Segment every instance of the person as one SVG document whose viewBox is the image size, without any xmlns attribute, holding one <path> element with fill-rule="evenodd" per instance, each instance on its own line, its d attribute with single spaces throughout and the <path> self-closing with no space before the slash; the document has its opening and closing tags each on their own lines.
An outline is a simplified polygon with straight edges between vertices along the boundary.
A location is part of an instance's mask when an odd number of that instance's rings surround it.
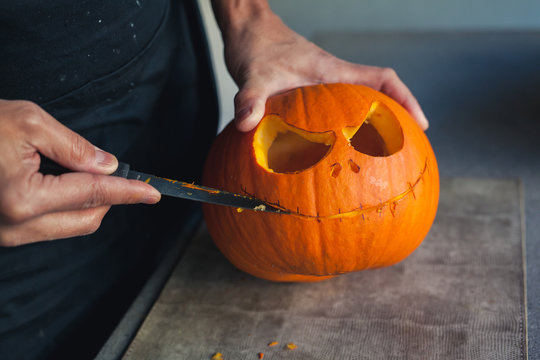
<svg viewBox="0 0 540 360">
<path fill-rule="evenodd" d="M 0 359 L 93 358 L 169 246 L 179 230 L 194 211 L 193 204 L 161 198 L 159 192 L 144 182 L 108 176 L 117 168 L 119 158 L 139 170 L 178 179 L 197 180 L 207 150 L 216 132 L 217 104 L 214 83 L 196 1 L 140 0 L 114 2 L 91 0 L 74 3 L 63 0 L 52 2 L 18 2 L 0 1 L 0 39 L 3 48 L 0 62 L 0 203 Z M 226 66 L 239 88 L 234 100 L 236 128 L 245 132 L 252 130 L 263 116 L 266 99 L 274 94 L 304 85 L 341 82 L 364 84 L 389 95 L 405 107 L 424 130 L 429 125 L 416 99 L 392 69 L 350 63 L 334 57 L 287 27 L 264 0 L 225 1 L 213 0 L 212 5 L 223 38 Z M 72 171 L 59 175 L 43 174 L 39 167 L 45 157 Z"/>
</svg>

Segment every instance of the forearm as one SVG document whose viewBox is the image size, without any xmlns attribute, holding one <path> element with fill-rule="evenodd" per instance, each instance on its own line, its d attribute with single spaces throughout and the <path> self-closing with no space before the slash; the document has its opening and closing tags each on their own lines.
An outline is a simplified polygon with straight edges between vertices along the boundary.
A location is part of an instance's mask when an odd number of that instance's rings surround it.
<svg viewBox="0 0 540 360">
<path fill-rule="evenodd" d="M 276 17 L 266 0 L 212 0 L 212 5 L 215 17 L 222 34 L 224 41 L 226 42 L 232 37 L 239 36 L 248 26 L 248 24 L 256 22 L 268 17 Z"/>
</svg>

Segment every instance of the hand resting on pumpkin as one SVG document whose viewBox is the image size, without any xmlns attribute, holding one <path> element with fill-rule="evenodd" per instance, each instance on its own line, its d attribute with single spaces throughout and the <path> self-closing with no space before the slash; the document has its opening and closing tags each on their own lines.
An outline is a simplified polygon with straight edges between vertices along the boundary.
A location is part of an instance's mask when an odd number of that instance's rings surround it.
<svg viewBox="0 0 540 360">
<path fill-rule="evenodd" d="M 154 203 L 160 200 L 160 194 L 153 187 L 143 182 L 104 175 L 114 172 L 118 164 L 114 156 L 95 147 L 86 140 L 57 121 L 37 105 L 27 101 L 0 101 L 0 246 L 14 246 L 39 241 L 70 237 L 92 233 L 99 227 L 102 219 L 112 204 L 144 203 Z M 60 176 L 44 175 L 39 172 L 41 154 L 74 171 Z"/>
<path fill-rule="evenodd" d="M 334 83 L 341 82 L 366 85 L 391 97 L 403 106 L 415 119 L 422 129 L 427 130 L 428 122 L 419 104 L 411 92 L 392 69 L 348 63 L 331 55 L 288 28 L 270 8 L 266 0 L 231 1 L 221 0 L 213 0 L 214 13 L 222 32 L 225 46 L 225 59 L 229 72 L 240 89 L 235 98 L 235 124 L 240 131 L 248 131 L 254 128 L 263 116 L 266 99 L 275 94 L 301 86 L 323 83 Z"/>
</svg>

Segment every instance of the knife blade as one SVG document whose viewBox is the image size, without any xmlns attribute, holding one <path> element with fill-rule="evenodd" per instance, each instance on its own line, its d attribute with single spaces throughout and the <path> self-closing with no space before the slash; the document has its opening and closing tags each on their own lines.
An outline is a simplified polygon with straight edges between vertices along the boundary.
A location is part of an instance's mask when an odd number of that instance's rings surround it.
<svg viewBox="0 0 540 360">
<path fill-rule="evenodd" d="M 130 169 L 130 164 L 119 162 L 118 169 L 110 176 L 116 176 L 146 182 L 158 190 L 163 195 L 226 206 L 234 207 L 238 209 L 244 209 L 282 214 L 291 214 L 286 210 L 282 209 L 266 202 L 253 197 L 229 192 L 195 184 L 161 177 Z M 58 175 L 70 171 L 47 159 L 42 158 L 40 172 L 46 174 Z"/>
</svg>

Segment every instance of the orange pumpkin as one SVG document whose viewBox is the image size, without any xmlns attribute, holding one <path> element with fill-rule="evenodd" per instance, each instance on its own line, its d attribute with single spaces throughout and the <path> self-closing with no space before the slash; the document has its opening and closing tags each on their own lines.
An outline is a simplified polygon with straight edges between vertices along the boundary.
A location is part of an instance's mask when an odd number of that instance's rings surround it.
<svg viewBox="0 0 540 360">
<path fill-rule="evenodd" d="M 203 208 L 208 230 L 218 248 L 238 268 L 255 276 L 274 281 L 316 281 L 349 272 L 392 265 L 402 260 L 417 248 L 428 232 L 436 214 L 439 194 L 439 178 L 436 160 L 428 139 L 406 110 L 384 94 L 363 86 L 344 84 L 328 84 L 298 88 L 272 97 L 267 102 L 265 115 L 258 126 L 249 133 L 240 133 L 231 123 L 217 136 L 206 161 L 203 179 L 205 185 L 258 198 L 292 213 L 286 215 L 204 204 Z"/>
</svg>

